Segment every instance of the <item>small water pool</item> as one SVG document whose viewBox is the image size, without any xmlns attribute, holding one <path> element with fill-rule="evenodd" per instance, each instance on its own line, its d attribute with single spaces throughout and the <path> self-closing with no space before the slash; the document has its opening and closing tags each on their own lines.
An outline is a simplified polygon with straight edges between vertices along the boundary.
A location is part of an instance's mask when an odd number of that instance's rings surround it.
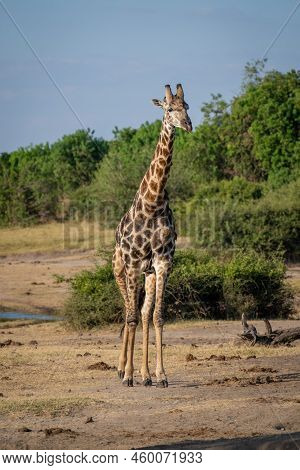
<svg viewBox="0 0 300 470">
<path fill-rule="evenodd" d="M 19 312 L 0 312 L 0 321 L 3 320 L 33 320 L 48 321 L 52 321 L 61 320 L 64 318 L 53 315 L 47 314 L 35 314 Z"/>
</svg>

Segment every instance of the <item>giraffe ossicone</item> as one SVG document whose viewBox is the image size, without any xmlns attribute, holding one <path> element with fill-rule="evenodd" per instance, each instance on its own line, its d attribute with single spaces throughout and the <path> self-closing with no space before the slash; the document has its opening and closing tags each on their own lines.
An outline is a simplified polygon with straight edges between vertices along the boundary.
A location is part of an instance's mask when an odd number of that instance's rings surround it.
<svg viewBox="0 0 300 470">
<path fill-rule="evenodd" d="M 172 153 L 176 126 L 188 132 L 192 132 L 192 124 L 187 112 L 189 108 L 184 99 L 183 87 L 178 83 L 176 95 L 173 95 L 170 85 L 165 85 L 165 96 L 163 100 L 153 99 L 153 103 L 163 109 L 164 113 L 160 135 L 150 166 L 144 176 L 130 208 L 119 223 L 116 233 L 116 244 L 113 260 L 114 275 L 124 300 L 125 308 L 125 325 L 123 333 L 123 339 L 118 368 L 118 374 L 125 386 L 133 386 L 133 378 L 134 368 L 133 363 L 135 334 L 140 315 L 138 303 L 139 293 L 139 280 L 142 272 L 145 276 L 145 297 L 141 312 L 143 331 L 143 353 L 141 373 L 144 386 L 152 386 L 152 380 L 148 364 L 149 323 L 153 312 L 156 342 L 156 378 L 158 387 L 167 387 L 168 383 L 163 364 L 162 345 L 163 323 L 163 299 L 168 276 L 171 270 L 175 248 L 176 234 L 172 212 L 169 206 L 168 194 L 165 188 L 172 163 Z"/>
</svg>

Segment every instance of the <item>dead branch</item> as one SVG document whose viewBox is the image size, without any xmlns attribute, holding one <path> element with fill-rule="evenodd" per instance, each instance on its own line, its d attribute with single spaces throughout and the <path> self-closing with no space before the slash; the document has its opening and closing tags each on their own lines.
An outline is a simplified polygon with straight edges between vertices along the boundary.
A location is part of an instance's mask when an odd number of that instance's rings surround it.
<svg viewBox="0 0 300 470">
<path fill-rule="evenodd" d="M 243 313 L 242 318 L 243 333 L 240 336 L 244 341 L 251 342 L 252 345 L 256 344 L 265 345 L 269 345 L 273 346 L 283 344 L 288 345 L 300 338 L 300 327 L 292 328 L 283 330 L 279 329 L 273 331 L 269 320 L 265 319 L 264 320 L 266 328 L 266 334 L 259 334 L 256 329 L 254 325 L 248 324 L 245 316 Z"/>
<path fill-rule="evenodd" d="M 269 320 L 265 319 L 264 320 L 266 328 L 266 332 L 269 337 L 272 333 L 272 328 L 270 323 Z"/>
<path fill-rule="evenodd" d="M 242 320 L 243 330 L 244 328 L 243 336 L 248 339 L 251 339 L 252 337 L 252 344 L 255 344 L 257 340 L 257 331 L 254 325 L 250 324 L 248 324 L 245 316 L 243 312 L 242 316 Z"/>
<path fill-rule="evenodd" d="M 298 328 L 293 328 L 284 330 L 280 333 L 273 339 L 272 344 L 289 344 L 296 340 L 300 338 L 300 327 L 296 327 Z"/>
</svg>

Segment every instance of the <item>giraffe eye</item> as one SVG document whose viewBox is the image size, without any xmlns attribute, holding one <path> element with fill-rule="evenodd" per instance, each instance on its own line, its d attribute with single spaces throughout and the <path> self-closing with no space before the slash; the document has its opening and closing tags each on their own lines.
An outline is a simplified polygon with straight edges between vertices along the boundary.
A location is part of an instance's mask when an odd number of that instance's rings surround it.
<svg viewBox="0 0 300 470">
<path fill-rule="evenodd" d="M 172 112 L 173 110 L 172 106 L 171 108 L 170 106 L 168 109 L 168 112 Z"/>
</svg>

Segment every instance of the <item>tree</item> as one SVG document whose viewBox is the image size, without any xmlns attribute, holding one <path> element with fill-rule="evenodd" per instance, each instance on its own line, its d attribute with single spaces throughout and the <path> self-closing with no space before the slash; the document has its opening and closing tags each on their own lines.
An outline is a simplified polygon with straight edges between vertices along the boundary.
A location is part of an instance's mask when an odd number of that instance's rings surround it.
<svg viewBox="0 0 300 470">
<path fill-rule="evenodd" d="M 261 60 L 259 59 L 251 62 L 247 62 L 244 69 L 244 76 L 242 81 L 242 85 L 241 87 L 243 91 L 246 91 L 249 87 L 257 85 L 262 81 L 264 75 L 264 71 L 267 60 L 266 58 Z"/>
<path fill-rule="evenodd" d="M 274 186 L 279 186 L 289 181 L 295 177 L 300 161 L 299 129 L 300 107 L 300 73 L 293 70 L 285 74 L 276 71 L 268 72 L 264 77 L 251 82 L 243 93 L 232 101 L 230 117 L 224 130 L 228 156 L 228 161 L 234 174 L 245 177 L 250 180 L 267 180 Z"/>
<path fill-rule="evenodd" d="M 72 134 L 63 136 L 63 138 L 54 143 L 51 149 L 51 157 L 53 161 L 53 170 L 61 192 L 65 193 L 73 190 L 79 187 L 90 183 L 99 164 L 108 150 L 108 143 L 101 138 L 94 137 L 94 131 L 89 130 L 79 130 Z"/>
<path fill-rule="evenodd" d="M 52 163 L 50 157 L 50 144 L 41 144 L 34 146 L 30 146 L 26 148 L 20 148 L 16 151 L 10 154 L 9 163 L 8 181 L 10 201 L 8 209 L 8 217 L 11 223 L 21 223 L 36 220 L 42 221 L 55 217 L 58 209 L 59 197 L 57 184 L 54 175 Z"/>
</svg>

